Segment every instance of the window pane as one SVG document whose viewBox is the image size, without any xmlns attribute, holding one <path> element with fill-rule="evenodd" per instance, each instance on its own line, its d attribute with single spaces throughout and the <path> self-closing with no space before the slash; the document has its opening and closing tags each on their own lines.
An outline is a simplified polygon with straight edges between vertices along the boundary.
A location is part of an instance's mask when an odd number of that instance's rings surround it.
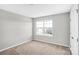
<svg viewBox="0 0 79 59">
<path fill-rule="evenodd" d="M 52 27 L 52 20 L 47 20 L 45 21 L 44 22 L 44 27 Z"/>
<path fill-rule="evenodd" d="M 36 23 L 36 27 L 43 27 L 43 21 L 37 21 Z"/>
<path fill-rule="evenodd" d="M 43 28 L 37 28 L 37 34 L 40 34 L 38 35 L 43 34 Z"/>
<path fill-rule="evenodd" d="M 49 22 L 49 24 L 50 26 L 48 27 L 53 27 L 53 23 L 51 19 Z"/>
</svg>

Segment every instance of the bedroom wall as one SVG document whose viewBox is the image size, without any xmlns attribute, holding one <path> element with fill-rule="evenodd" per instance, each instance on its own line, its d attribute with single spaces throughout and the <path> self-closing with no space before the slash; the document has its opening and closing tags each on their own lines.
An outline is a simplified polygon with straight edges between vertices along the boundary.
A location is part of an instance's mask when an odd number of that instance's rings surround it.
<svg viewBox="0 0 79 59">
<path fill-rule="evenodd" d="M 63 14 L 59 14 L 47 16 L 42 17 L 34 18 L 34 21 L 46 19 L 48 20 L 51 19 L 53 20 L 53 30 L 52 28 L 53 33 L 53 37 L 40 36 L 34 35 L 34 40 L 42 41 L 45 42 L 49 43 L 56 44 L 68 47 L 70 46 L 70 18 L 69 13 L 61 13 Z M 36 31 L 34 28 L 34 33 Z"/>
<path fill-rule="evenodd" d="M 6 11 L 0 9 L 0 50 L 3 50 L 10 47 L 18 45 L 24 42 L 27 42 L 33 40 L 31 39 L 32 37 L 32 19 L 31 18 L 16 14 Z"/>
</svg>

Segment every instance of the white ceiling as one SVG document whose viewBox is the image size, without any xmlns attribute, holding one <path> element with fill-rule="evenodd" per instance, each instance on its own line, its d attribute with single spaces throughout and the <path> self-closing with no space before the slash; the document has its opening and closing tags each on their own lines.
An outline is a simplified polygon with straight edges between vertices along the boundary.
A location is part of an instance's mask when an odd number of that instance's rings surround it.
<svg viewBox="0 0 79 59">
<path fill-rule="evenodd" d="M 62 13 L 69 12 L 72 5 L 70 4 L 0 4 L 0 9 L 2 9 L 12 12 L 26 16 L 34 18 L 35 17 L 45 16 L 49 15 Z"/>
</svg>

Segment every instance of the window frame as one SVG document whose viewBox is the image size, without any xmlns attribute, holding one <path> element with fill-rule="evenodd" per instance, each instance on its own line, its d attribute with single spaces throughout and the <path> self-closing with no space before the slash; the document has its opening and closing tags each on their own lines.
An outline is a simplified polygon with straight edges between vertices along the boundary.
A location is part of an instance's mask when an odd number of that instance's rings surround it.
<svg viewBox="0 0 79 59">
<path fill-rule="evenodd" d="M 39 27 L 37 28 L 42 28 L 43 29 L 43 33 L 44 32 L 46 28 L 52 28 L 52 33 L 53 33 L 53 20 L 52 19 L 46 20 L 48 19 L 44 20 L 35 20 L 34 22 L 35 28 L 36 32 L 35 30 L 35 35 L 41 35 L 41 34 L 37 34 L 36 31 L 37 31 L 36 22 L 39 21 L 43 21 L 43 27 Z M 45 21 L 52 21 L 52 27 L 45 27 L 44 23 L 45 25 Z M 46 36 L 49 35 L 47 36 L 52 36 L 53 34 L 47 34 L 46 35 Z M 44 36 L 45 34 L 43 34 Z M 49 24 L 50 24 L 50 23 L 49 22 Z"/>
</svg>

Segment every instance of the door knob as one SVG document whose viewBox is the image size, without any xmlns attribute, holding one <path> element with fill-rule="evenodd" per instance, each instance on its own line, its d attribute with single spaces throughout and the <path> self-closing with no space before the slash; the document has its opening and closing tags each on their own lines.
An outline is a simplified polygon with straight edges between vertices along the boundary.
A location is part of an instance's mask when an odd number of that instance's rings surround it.
<svg viewBox="0 0 79 59">
<path fill-rule="evenodd" d="M 78 43 L 78 39 L 77 37 L 77 41 Z"/>
<path fill-rule="evenodd" d="M 74 39 L 73 35 L 71 38 Z"/>
</svg>

